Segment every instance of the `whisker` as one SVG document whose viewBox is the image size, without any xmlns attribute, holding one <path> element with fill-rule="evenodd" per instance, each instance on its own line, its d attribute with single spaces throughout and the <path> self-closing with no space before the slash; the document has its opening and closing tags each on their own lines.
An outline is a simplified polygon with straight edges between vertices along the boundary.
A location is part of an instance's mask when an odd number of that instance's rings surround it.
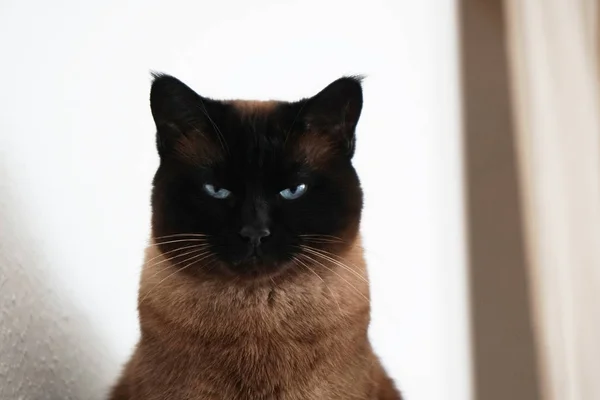
<svg viewBox="0 0 600 400">
<path fill-rule="evenodd" d="M 169 278 L 178 273 L 188 268 L 197 262 L 204 260 L 204 259 L 212 256 L 212 254 L 209 254 L 209 255 L 205 257 L 198 260 L 193 261 L 181 268 L 176 269 L 174 272 L 168 275 L 151 288 L 138 304 L 141 305 L 152 292 L 161 284 Z"/>
<path fill-rule="evenodd" d="M 345 261 L 347 261 L 338 255 L 323 249 L 316 248 L 308 245 L 300 245 L 305 247 L 314 251 L 316 251 L 329 256 L 336 259 L 339 262 L 344 263 L 345 266 Z M 357 269 L 359 269 L 360 268 L 356 265 L 352 263 L 347 263 L 350 264 L 346 266 L 350 266 L 351 266 Z"/>
<path fill-rule="evenodd" d="M 153 237 L 154 240 L 161 239 L 171 238 L 176 237 L 207 237 L 210 235 L 195 233 L 176 233 L 178 234 L 173 234 L 155 237 Z"/>
<path fill-rule="evenodd" d="M 151 259 L 145 261 L 145 264 L 159 258 L 171 253 L 178 251 L 187 249 L 191 248 L 195 248 L 203 246 L 211 246 L 208 244 L 195 244 L 193 245 L 181 247 L 164 252 L 156 256 L 151 258 Z"/>
<path fill-rule="evenodd" d="M 314 262 L 320 265 L 336 275 L 346 283 L 352 288 L 353 288 L 356 293 L 357 294 L 364 298 L 366 301 L 370 303 L 370 299 L 368 298 L 358 290 L 358 288 L 352 284 L 342 276 L 333 269 L 326 266 L 322 263 L 317 260 L 312 258 L 305 254 L 301 253 L 297 254 L 303 257 L 309 261 Z"/>
<path fill-rule="evenodd" d="M 212 260 L 211 258 L 209 264 L 203 265 L 202 269 L 204 269 L 206 267 L 210 267 L 204 272 L 209 272 L 213 270 L 215 268 L 217 260 L 217 258 L 213 256 Z"/>
<path fill-rule="evenodd" d="M 309 271 L 313 274 L 319 279 L 321 280 L 324 285 L 329 291 L 332 297 L 336 303 L 339 309 L 341 315 L 342 314 L 343 314 L 340 304 L 335 295 L 331 289 L 327 284 L 323 278 L 322 278 L 306 264 L 294 256 L 291 260 L 296 261 L 306 268 Z"/>
<path fill-rule="evenodd" d="M 342 243 L 336 240 L 319 238 L 302 238 L 302 240 L 303 242 L 319 244 L 333 244 Z"/>
<path fill-rule="evenodd" d="M 147 264 L 151 261 L 155 259 L 161 257 L 159 256 L 154 257 L 144 263 L 144 267 L 151 267 L 162 264 L 167 261 L 171 261 L 177 258 L 179 258 L 187 255 L 192 254 L 210 247 L 207 243 L 203 245 L 187 246 L 170 251 L 171 252 L 179 250 L 182 250 L 186 248 L 194 248 L 194 250 L 189 251 L 182 254 L 178 254 L 174 256 L 166 258 L 153 264 Z"/>
<path fill-rule="evenodd" d="M 319 240 L 328 241 L 332 242 L 341 243 L 341 241 L 334 239 L 329 238 L 313 237 L 302 237 L 303 240 Z"/>
<path fill-rule="evenodd" d="M 336 236 L 324 234 L 302 234 L 297 236 L 301 237 L 305 237 L 312 238 L 310 237 L 316 238 L 320 238 L 334 240 L 342 242 L 346 242 L 344 240 Z"/>
<path fill-rule="evenodd" d="M 178 240 L 174 240 L 163 242 L 159 242 L 148 245 L 146 248 L 150 248 L 150 247 L 162 245 L 167 244 L 185 242 L 207 242 L 203 239 L 176 239 Z"/>
<path fill-rule="evenodd" d="M 152 276 L 152 278 L 168 269 L 185 263 L 196 258 L 210 253 L 210 251 L 205 251 L 200 254 L 195 254 L 197 255 L 192 256 L 173 264 L 169 264 L 155 272 Z M 205 249 L 201 249 L 197 251 L 201 251 Z M 153 267 L 153 265 L 149 266 L 147 267 Z"/>
<path fill-rule="evenodd" d="M 312 248 L 305 246 L 299 246 L 305 251 L 307 251 L 312 254 L 320 257 L 331 262 L 348 271 L 352 273 L 357 277 L 366 283 L 368 283 L 368 280 L 353 269 L 348 266 L 340 261 L 336 260 L 328 255 L 323 254 L 316 250 Z"/>
</svg>

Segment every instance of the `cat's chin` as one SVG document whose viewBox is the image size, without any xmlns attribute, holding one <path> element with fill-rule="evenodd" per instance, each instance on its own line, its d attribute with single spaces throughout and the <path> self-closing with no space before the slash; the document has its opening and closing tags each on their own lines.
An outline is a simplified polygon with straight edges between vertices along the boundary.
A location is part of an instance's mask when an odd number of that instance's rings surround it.
<svg viewBox="0 0 600 400">
<path fill-rule="evenodd" d="M 280 261 L 270 260 L 254 255 L 234 262 L 224 263 L 223 268 L 226 269 L 229 275 L 239 278 L 254 280 L 271 279 L 284 273 L 290 269 L 292 263 L 287 261 Z"/>
</svg>

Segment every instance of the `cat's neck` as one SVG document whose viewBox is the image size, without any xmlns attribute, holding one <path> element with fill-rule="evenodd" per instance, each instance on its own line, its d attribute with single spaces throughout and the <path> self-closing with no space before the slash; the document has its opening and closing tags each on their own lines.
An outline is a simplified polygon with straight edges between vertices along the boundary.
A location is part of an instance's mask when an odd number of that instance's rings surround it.
<svg viewBox="0 0 600 400">
<path fill-rule="evenodd" d="M 212 280 L 202 281 L 165 267 L 162 256 L 155 250 L 149 251 L 142 275 L 139 306 L 142 337 L 138 350 L 138 359 L 151 360 L 165 371 L 178 371 L 182 378 L 173 377 L 173 384 L 177 384 L 177 379 L 192 380 L 203 377 L 197 384 L 208 393 L 228 393 L 233 399 L 240 389 L 247 393 L 254 393 L 256 398 L 277 398 L 277 388 L 286 388 L 289 399 L 323 398 L 321 394 L 337 392 L 342 388 L 350 393 L 360 393 L 371 384 L 371 366 L 375 360 L 367 338 L 369 319 L 369 293 L 365 266 L 360 249 L 355 248 L 339 261 L 347 268 L 331 265 L 309 274 L 304 273 L 288 279 L 270 279 L 259 284 L 225 283 Z"/>
<path fill-rule="evenodd" d="M 208 332 L 212 335 L 222 333 L 229 335 L 233 333 L 263 335 L 267 331 L 281 330 L 299 325 L 322 329 L 351 323 L 354 315 L 369 314 L 369 289 L 366 270 L 361 248 L 358 242 L 340 258 L 330 261 L 321 261 L 319 266 L 310 273 L 289 274 L 258 282 L 247 282 L 236 280 L 199 279 L 168 267 L 168 262 L 155 246 L 151 246 L 146 255 L 146 262 L 143 268 L 139 298 L 139 305 L 143 330 L 145 311 L 162 315 L 169 325 L 185 327 L 199 333 Z M 303 268 L 316 267 L 304 263 Z"/>
</svg>

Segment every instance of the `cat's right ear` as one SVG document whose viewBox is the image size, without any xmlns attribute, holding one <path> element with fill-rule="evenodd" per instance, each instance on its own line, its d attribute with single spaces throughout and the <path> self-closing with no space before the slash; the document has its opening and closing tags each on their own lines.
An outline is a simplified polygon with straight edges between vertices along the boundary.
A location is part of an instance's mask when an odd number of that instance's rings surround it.
<svg viewBox="0 0 600 400">
<path fill-rule="evenodd" d="M 306 101 L 303 111 L 305 121 L 309 129 L 329 137 L 348 157 L 352 158 L 355 148 L 355 131 L 362 109 L 363 98 L 361 82 L 363 77 L 357 76 L 349 76 L 338 79 L 330 84 L 316 95 Z"/>
<path fill-rule="evenodd" d="M 157 130 L 157 135 L 156 139 L 158 152 L 161 157 L 171 154 L 175 151 L 180 153 L 182 144 L 190 148 L 189 143 L 193 143 L 206 127 L 205 116 L 207 112 L 206 108 L 210 100 L 203 98 L 185 84 L 176 78 L 165 74 L 153 73 L 153 79 L 150 96 L 150 104 L 153 117 Z"/>
</svg>

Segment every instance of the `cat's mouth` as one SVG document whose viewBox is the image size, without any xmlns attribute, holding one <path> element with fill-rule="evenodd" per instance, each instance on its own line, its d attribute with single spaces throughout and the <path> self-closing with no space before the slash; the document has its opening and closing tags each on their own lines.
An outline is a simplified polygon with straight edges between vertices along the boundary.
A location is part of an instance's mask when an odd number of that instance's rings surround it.
<svg viewBox="0 0 600 400">
<path fill-rule="evenodd" d="M 264 252 L 263 248 L 259 245 L 259 246 L 250 245 L 249 247 L 248 245 L 248 250 L 246 256 L 247 259 L 252 260 L 258 260 L 263 256 Z"/>
<path fill-rule="evenodd" d="M 231 260 L 227 263 L 230 271 L 236 275 L 254 278 L 261 277 L 265 277 L 277 275 L 285 270 L 288 263 L 284 260 L 280 259 L 269 253 L 261 246 L 249 246 L 241 257 Z"/>
<path fill-rule="evenodd" d="M 250 267 L 255 268 L 259 267 L 263 264 L 271 264 L 274 262 L 267 257 L 266 258 L 264 251 L 261 247 L 249 246 L 244 256 L 236 260 L 234 260 L 232 264 L 236 267 Z"/>
</svg>

